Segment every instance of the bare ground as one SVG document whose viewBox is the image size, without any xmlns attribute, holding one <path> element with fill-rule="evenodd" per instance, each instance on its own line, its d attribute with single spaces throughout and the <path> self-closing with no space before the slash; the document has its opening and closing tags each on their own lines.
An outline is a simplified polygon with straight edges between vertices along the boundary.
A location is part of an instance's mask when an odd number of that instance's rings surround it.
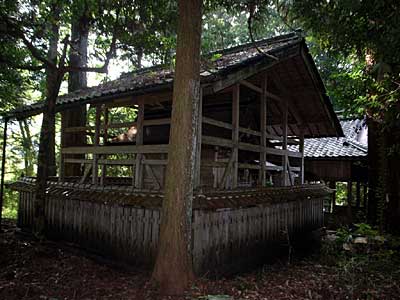
<svg viewBox="0 0 400 300">
<path fill-rule="evenodd" d="M 163 296 L 150 281 L 150 272 L 124 269 L 99 258 L 91 256 L 60 243 L 50 242 L 38 242 L 27 236 L 16 233 L 16 228 L 13 222 L 5 221 L 3 226 L 4 232 L 0 234 L 0 299 L 46 299 L 50 300 L 73 299 L 226 299 L 373 299 L 400 299 L 400 287 L 399 276 L 393 276 L 393 271 L 388 275 L 386 269 L 370 272 L 355 269 L 340 268 L 335 265 L 322 264 L 319 258 L 311 258 L 298 260 L 290 265 L 285 262 L 278 262 L 272 265 L 266 265 L 255 271 L 230 278 L 210 279 L 200 277 L 186 295 L 171 297 Z"/>
</svg>

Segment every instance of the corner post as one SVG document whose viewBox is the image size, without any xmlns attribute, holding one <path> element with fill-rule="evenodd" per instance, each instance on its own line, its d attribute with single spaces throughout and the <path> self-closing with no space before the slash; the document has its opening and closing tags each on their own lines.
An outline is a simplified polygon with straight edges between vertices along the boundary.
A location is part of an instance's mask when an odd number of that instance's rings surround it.
<svg viewBox="0 0 400 300">
<path fill-rule="evenodd" d="M 282 149 L 284 153 L 282 157 L 282 185 L 287 187 L 288 183 L 288 178 L 287 174 L 288 170 L 288 162 L 287 147 L 288 127 L 288 104 L 287 99 L 284 99 L 283 102 L 284 107 L 283 111 L 282 122 L 282 139 L 283 137 Z"/>
<path fill-rule="evenodd" d="M 233 189 L 237 188 L 238 184 L 238 155 L 239 133 L 239 122 L 240 100 L 240 85 L 236 84 L 233 89 L 232 110 L 232 145 L 233 143 L 232 152 L 232 157 L 233 161 L 232 170 L 232 187 Z"/>
<path fill-rule="evenodd" d="M 200 190 L 201 188 L 201 159 L 202 137 L 202 117 L 203 95 L 203 90 L 201 86 L 200 89 L 199 101 L 198 106 L 199 104 L 198 111 L 198 121 L 197 132 L 196 157 L 196 161 L 194 179 L 194 189 Z"/>
<path fill-rule="evenodd" d="M 100 132 L 101 112 L 101 107 L 96 105 L 95 129 L 94 142 L 94 147 L 98 147 L 99 146 L 100 136 Z M 93 156 L 92 176 L 92 184 L 97 186 L 98 182 L 98 166 L 99 154 L 94 153 Z"/>
<path fill-rule="evenodd" d="M 0 233 L 2 230 L 2 225 L 1 227 L 2 221 L 3 201 L 4 195 L 4 186 L 5 172 L 6 154 L 7 138 L 7 134 L 8 118 L 4 118 L 4 128 L 3 137 L 2 156 L 1 176 L 0 191 Z"/>
<path fill-rule="evenodd" d="M 104 126 L 103 144 L 106 144 L 108 139 L 108 134 L 109 116 L 109 111 L 108 107 L 104 106 L 103 112 L 104 114 Z M 101 172 L 100 185 L 103 186 L 105 182 L 105 179 L 107 175 L 107 164 L 105 163 L 103 163 L 101 167 Z M 102 157 L 105 158 L 107 157 Z"/>
<path fill-rule="evenodd" d="M 60 147 L 59 166 L 59 175 L 58 180 L 59 182 L 63 182 L 65 177 L 65 156 L 63 152 L 63 150 L 65 143 L 64 138 L 65 140 L 65 126 L 63 123 L 63 118 L 61 113 L 61 136 Z"/>
<path fill-rule="evenodd" d="M 301 154 L 300 175 L 300 184 L 304 184 L 304 127 L 301 127 L 300 137 L 299 151 Z"/>
<path fill-rule="evenodd" d="M 266 74 L 265 74 L 262 80 L 262 91 L 260 105 L 260 120 L 261 124 L 260 125 L 261 137 L 260 146 L 261 144 L 260 161 L 261 164 L 260 169 L 260 183 L 262 187 L 266 186 L 266 140 L 267 136 L 266 136 L 267 114 L 267 81 L 268 79 Z"/>
<path fill-rule="evenodd" d="M 143 145 L 143 133 L 144 111 L 144 100 L 140 99 L 138 104 L 137 127 L 136 141 L 136 145 Z M 141 189 L 143 185 L 143 172 L 142 159 L 143 155 L 141 153 L 137 153 L 136 155 L 135 170 L 135 187 L 139 189 Z"/>
</svg>

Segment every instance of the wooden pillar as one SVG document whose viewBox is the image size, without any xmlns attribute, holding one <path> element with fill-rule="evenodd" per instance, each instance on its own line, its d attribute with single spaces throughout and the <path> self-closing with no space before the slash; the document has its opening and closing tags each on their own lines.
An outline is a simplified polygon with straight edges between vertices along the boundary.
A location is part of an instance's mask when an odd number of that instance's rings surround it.
<svg viewBox="0 0 400 300">
<path fill-rule="evenodd" d="M 238 184 L 238 154 L 239 132 L 239 121 L 240 99 L 240 85 L 236 84 L 233 89 L 232 112 L 232 141 L 233 145 L 232 152 L 233 163 L 232 168 L 232 188 L 237 188 Z"/>
<path fill-rule="evenodd" d="M 261 139 L 260 144 L 262 148 L 261 152 L 260 153 L 260 162 L 261 166 L 260 171 L 260 175 L 259 177 L 261 186 L 265 187 L 266 185 L 266 149 L 265 151 L 266 145 L 266 141 L 267 135 L 266 137 L 267 123 L 267 76 L 266 74 L 262 80 L 262 92 L 260 100 L 260 123 L 261 121 L 260 127 L 261 135 L 260 139 Z"/>
<path fill-rule="evenodd" d="M 360 208 L 361 198 L 361 190 L 360 183 L 358 180 L 356 183 L 356 207 L 359 208 Z"/>
<path fill-rule="evenodd" d="M 348 181 L 347 186 L 347 201 L 349 206 L 351 206 L 353 197 L 352 196 L 352 181 Z"/>
<path fill-rule="evenodd" d="M 6 154 L 7 138 L 7 134 L 8 118 L 4 118 L 4 127 L 3 136 L 2 155 L 1 175 L 0 192 L 0 233 L 2 230 L 1 226 L 2 220 L 2 215 L 4 199 L 4 187 L 6 160 Z"/>
<path fill-rule="evenodd" d="M 137 120 L 136 125 L 137 123 L 136 145 L 143 145 L 143 132 L 144 110 L 144 100 L 140 98 L 138 105 Z M 142 161 L 143 155 L 139 152 L 137 155 L 136 153 L 135 172 L 135 187 L 139 189 L 143 188 L 143 170 Z"/>
<path fill-rule="evenodd" d="M 104 106 L 103 110 L 104 116 L 104 125 L 103 140 L 103 144 L 106 144 L 108 139 L 108 134 L 109 116 L 109 110 L 108 108 Z M 105 179 L 107 175 L 107 165 L 103 163 L 101 167 L 101 172 L 100 185 L 104 186 Z M 102 157 L 105 158 L 106 160 L 106 157 Z"/>
<path fill-rule="evenodd" d="M 303 127 L 301 128 L 300 137 L 299 150 L 302 155 L 301 157 L 300 170 L 300 184 L 304 184 L 304 129 Z"/>
<path fill-rule="evenodd" d="M 288 103 L 286 99 L 283 100 L 284 109 L 283 107 L 282 126 L 282 136 L 283 138 L 282 149 L 286 152 L 287 148 L 288 125 Z M 287 187 L 288 183 L 288 173 L 287 175 L 288 169 L 287 171 L 288 165 L 288 157 L 287 153 L 285 153 L 282 157 L 282 185 Z"/>
<path fill-rule="evenodd" d="M 62 123 L 61 128 L 61 135 L 59 161 L 59 172 L 58 181 L 60 182 L 64 181 L 65 175 L 65 160 L 64 162 L 65 154 L 64 155 L 63 152 L 64 144 L 63 139 L 65 139 L 65 125 L 64 127 Z"/>
<path fill-rule="evenodd" d="M 94 148 L 99 146 L 100 134 L 101 113 L 101 108 L 100 106 L 96 106 L 95 126 L 94 144 Z M 97 154 L 93 154 L 93 158 L 92 175 L 92 184 L 97 185 L 98 183 L 98 165 L 99 155 Z"/>
<path fill-rule="evenodd" d="M 367 204 L 368 200 L 368 192 L 367 194 L 368 189 L 368 185 L 367 183 L 363 183 L 363 206 L 366 212 L 367 212 L 368 202 Z"/>
<path fill-rule="evenodd" d="M 202 117 L 203 95 L 203 90 L 204 89 L 200 88 L 200 93 L 199 98 L 198 109 L 193 109 L 198 112 L 197 128 L 196 139 L 196 158 L 194 178 L 194 189 L 196 190 L 200 190 L 201 188 L 201 159 L 202 137 Z"/>
<path fill-rule="evenodd" d="M 331 201 L 329 209 L 330 211 L 328 212 L 333 212 L 334 208 L 336 204 L 336 181 L 332 181 L 332 179 L 329 183 L 329 186 L 330 188 L 335 190 L 332 194 Z"/>
</svg>

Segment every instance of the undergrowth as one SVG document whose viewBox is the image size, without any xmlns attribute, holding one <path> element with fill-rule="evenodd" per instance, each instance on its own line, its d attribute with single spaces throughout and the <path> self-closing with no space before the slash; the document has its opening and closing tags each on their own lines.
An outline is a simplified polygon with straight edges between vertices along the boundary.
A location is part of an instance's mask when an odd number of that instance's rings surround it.
<svg viewBox="0 0 400 300">
<path fill-rule="evenodd" d="M 387 234 L 379 234 L 376 229 L 365 223 L 356 224 L 352 227 L 343 227 L 338 230 L 335 235 L 328 236 L 322 243 L 321 254 L 320 258 L 322 263 L 330 265 L 336 268 L 341 285 L 345 287 L 352 299 L 378 299 L 384 287 L 390 288 L 394 285 L 396 289 L 400 289 L 399 285 L 400 281 L 400 237 Z"/>
</svg>

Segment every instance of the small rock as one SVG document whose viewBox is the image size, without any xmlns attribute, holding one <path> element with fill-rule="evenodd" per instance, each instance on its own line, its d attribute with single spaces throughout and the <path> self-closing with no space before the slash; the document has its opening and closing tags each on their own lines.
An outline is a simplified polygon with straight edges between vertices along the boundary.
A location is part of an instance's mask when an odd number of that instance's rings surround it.
<svg viewBox="0 0 400 300">
<path fill-rule="evenodd" d="M 347 251 L 351 251 L 352 249 L 351 245 L 347 243 L 344 243 L 343 245 L 343 249 Z"/>
<path fill-rule="evenodd" d="M 353 241 L 354 244 L 368 244 L 368 239 L 365 237 L 356 237 Z"/>
</svg>

